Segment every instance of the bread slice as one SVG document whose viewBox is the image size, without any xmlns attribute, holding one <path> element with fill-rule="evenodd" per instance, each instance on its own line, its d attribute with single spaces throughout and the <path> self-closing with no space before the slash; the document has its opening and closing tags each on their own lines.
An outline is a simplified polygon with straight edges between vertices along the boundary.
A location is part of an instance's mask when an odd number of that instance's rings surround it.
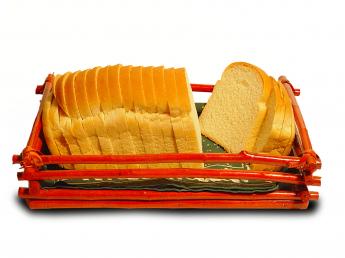
<svg viewBox="0 0 345 258">
<path fill-rule="evenodd" d="M 157 124 L 152 123 L 152 121 L 160 121 L 156 119 L 158 115 L 152 112 L 155 107 L 151 105 L 155 105 L 155 93 L 153 90 L 153 74 L 151 68 L 151 82 L 148 77 L 146 69 L 143 67 L 133 67 L 131 71 L 131 84 L 133 95 L 135 116 L 139 124 L 141 136 L 142 136 L 145 152 L 146 154 L 154 153 L 158 153 L 159 148 L 164 145 L 159 146 L 159 139 L 163 140 L 161 131 L 157 128 Z M 159 164 L 148 164 L 147 167 L 152 168 L 159 167 Z"/>
<path fill-rule="evenodd" d="M 68 130 L 76 140 L 80 148 L 80 154 L 85 155 L 94 155 L 101 154 L 99 147 L 99 143 L 98 138 L 94 137 L 89 137 L 84 127 L 85 121 L 91 117 L 87 117 L 83 120 L 78 104 L 79 95 L 77 94 L 81 93 L 82 97 L 82 101 L 86 101 L 83 98 L 86 96 L 85 81 L 86 74 L 79 71 L 71 73 L 66 80 L 66 82 L 64 85 L 64 91 L 68 114 L 69 114 L 70 122 L 68 129 L 64 128 L 64 130 Z M 92 164 L 88 164 L 83 167 L 86 168 L 95 169 L 100 168 L 104 168 L 103 165 Z M 86 109 L 87 103 L 83 102 L 84 105 L 80 105 L 82 109 Z M 82 73 L 81 78 L 78 74 Z"/>
<path fill-rule="evenodd" d="M 285 105 L 284 98 L 279 87 L 274 78 L 270 77 L 273 88 L 267 103 L 268 107 L 265 119 L 261 127 L 253 152 L 258 153 L 264 153 L 272 155 L 282 155 L 279 146 L 280 141 L 281 131 L 284 126 Z M 262 164 L 252 164 L 251 167 L 252 170 L 278 170 L 281 168 L 278 166 L 273 166 Z"/>
<path fill-rule="evenodd" d="M 280 86 L 278 82 L 274 79 L 274 83 L 277 85 L 279 92 L 279 98 L 281 101 L 281 112 L 282 121 L 278 139 L 271 144 L 273 145 L 266 145 L 267 149 L 278 149 L 280 154 L 281 152 L 282 154 L 281 148 L 286 142 L 284 144 L 285 139 L 288 139 L 290 135 L 290 132 L 288 132 L 289 128 L 287 126 L 285 122 L 285 115 L 287 106 L 286 105 L 285 95 L 282 88 Z"/>
<path fill-rule="evenodd" d="M 289 110 L 291 109 L 291 102 L 289 101 L 289 97 L 283 85 L 279 82 L 277 82 L 278 85 L 281 93 L 283 96 L 283 107 L 284 105 L 283 112 L 283 121 L 282 126 L 280 132 L 279 139 L 275 144 L 273 147 L 269 146 L 267 153 L 271 150 L 275 150 L 279 155 L 285 155 L 284 151 L 289 144 L 291 138 L 293 133 L 294 128 L 291 128 L 291 115 Z"/>
<path fill-rule="evenodd" d="M 59 81 L 62 80 L 66 80 L 66 79 L 71 72 L 67 72 L 57 79 L 59 80 L 53 85 L 54 98 L 55 97 L 58 104 L 65 114 L 70 115 L 68 112 L 67 101 L 66 103 L 64 88 L 65 87 L 61 86 L 65 84 Z"/>
<path fill-rule="evenodd" d="M 86 155 L 97 155 L 101 154 L 94 151 L 97 150 L 97 145 L 96 148 L 92 145 L 92 141 L 89 136 L 86 132 L 84 128 L 83 121 L 82 119 L 75 118 L 71 118 L 71 126 L 70 130 L 72 135 L 74 136 L 77 141 L 80 148 L 81 154 Z"/>
<path fill-rule="evenodd" d="M 144 114 L 147 113 L 146 108 L 146 100 L 145 98 L 142 77 L 142 72 L 143 66 L 132 67 L 130 74 L 130 84 L 131 90 L 133 94 L 133 110 L 135 113 L 135 117 L 138 123 L 142 140 L 143 142 L 145 153 L 150 153 L 154 147 L 153 142 L 152 131 L 150 125 L 146 119 L 144 119 Z"/>
<path fill-rule="evenodd" d="M 94 155 L 98 155 L 102 154 L 102 148 L 95 130 L 94 126 L 95 126 L 92 113 L 90 104 L 89 103 L 89 99 L 88 94 L 91 95 L 90 87 L 95 87 L 94 85 L 90 85 L 90 78 L 93 72 L 90 70 L 86 70 L 78 73 L 75 77 L 74 89 L 75 91 L 76 101 L 80 116 L 80 123 L 78 122 L 72 127 L 74 134 L 78 137 L 83 137 L 84 134 L 87 140 L 91 146 L 92 150 L 90 154 Z M 87 167 L 98 169 L 98 165 L 91 164 Z M 84 132 L 78 132 L 77 129 L 81 127 L 83 128 Z M 88 153 L 88 149 L 86 149 L 84 153 Z M 82 133 L 79 136 L 78 133 Z M 94 79 L 91 80 L 95 81 Z"/>
<path fill-rule="evenodd" d="M 102 153 L 101 146 L 95 131 L 92 117 L 93 115 L 90 104 L 89 100 L 89 96 L 87 96 L 91 94 L 91 88 L 95 88 L 95 85 L 91 85 L 90 81 L 95 81 L 95 78 L 89 78 L 95 75 L 95 69 L 89 70 L 82 71 L 76 74 L 75 78 L 74 87 L 74 92 L 76 100 L 76 104 L 80 115 L 80 120 L 72 127 L 76 136 L 79 133 L 78 137 L 86 136 L 89 143 L 91 145 L 92 151 L 90 154 L 96 155 L 100 155 Z M 78 132 L 77 128 L 83 128 L 83 132 Z M 85 153 L 89 153 L 86 150 Z"/>
<path fill-rule="evenodd" d="M 53 92 L 54 86 L 56 86 L 57 82 L 60 81 L 61 76 L 56 74 L 53 78 L 53 87 L 49 89 L 50 88 L 45 88 L 43 99 L 42 108 L 43 108 L 42 112 L 42 116 L 43 130 L 46 142 L 46 143 L 52 155 L 70 155 L 71 153 L 67 142 L 63 135 L 59 125 L 59 107 L 54 96 Z M 67 169 L 72 169 L 75 167 L 69 164 L 65 164 L 61 166 Z"/>
<path fill-rule="evenodd" d="M 42 117 L 43 131 L 48 148 L 53 155 L 66 155 L 70 154 L 68 147 L 66 142 L 65 142 L 63 137 L 59 136 L 60 131 L 58 129 L 54 115 L 51 111 L 52 102 L 54 98 L 53 93 L 53 88 L 46 87 L 45 87 L 42 99 Z M 54 87 L 57 81 L 61 76 L 56 74 L 53 78 L 53 87 Z"/>
<path fill-rule="evenodd" d="M 88 99 L 86 87 L 86 77 L 88 70 L 84 70 L 86 71 L 80 71 L 80 72 L 76 74 L 75 79 L 74 88 L 74 92 L 76 99 L 77 107 L 81 118 L 84 118 L 92 116 L 92 113 L 90 107 L 88 103 Z"/>
<path fill-rule="evenodd" d="M 121 90 L 119 80 L 121 65 L 117 64 L 119 65 L 109 66 L 108 69 L 108 87 L 110 99 L 111 107 L 112 111 L 113 110 L 117 108 L 123 108 L 123 103 Z"/>
<path fill-rule="evenodd" d="M 158 103 L 157 97 L 158 93 L 155 90 L 154 79 L 153 77 L 154 69 L 151 65 L 151 67 L 142 67 L 142 77 L 143 91 L 145 102 L 143 108 L 146 112 L 142 113 L 144 119 L 149 125 L 152 135 L 152 144 L 151 149 L 146 153 L 155 153 L 153 154 L 165 153 L 164 136 L 163 131 L 161 127 L 161 120 L 160 115 L 158 112 L 157 101 Z M 150 167 L 154 168 L 161 167 L 168 167 L 167 164 L 161 164 L 157 163 L 155 164 L 150 164 L 149 168 Z"/>
<path fill-rule="evenodd" d="M 280 81 L 277 82 L 281 91 L 284 96 L 285 111 L 284 114 L 284 126 L 281 131 L 280 142 L 279 146 L 283 150 L 281 151 L 283 154 L 285 147 L 281 147 L 282 146 L 288 146 L 291 141 L 290 139 L 294 134 L 294 128 L 291 128 L 291 124 L 293 119 L 293 114 L 291 102 L 290 98 L 285 88 Z"/>
<path fill-rule="evenodd" d="M 248 140 L 246 149 L 252 149 L 255 144 L 257 140 L 257 136 L 261 128 L 263 122 L 265 118 L 267 111 L 267 102 L 272 90 L 273 86 L 269 77 L 262 69 L 256 66 L 247 63 L 241 62 L 237 63 L 245 66 L 249 65 L 249 67 L 252 67 L 257 70 L 260 74 L 264 84 L 263 95 L 261 96 L 260 103 L 259 103 L 262 108 L 262 110 L 266 110 L 263 112 L 259 112 L 259 114 L 256 118 L 255 125 L 257 125 L 253 127 L 252 133 Z M 223 75 L 226 74 L 224 71 Z"/>
<path fill-rule="evenodd" d="M 72 129 L 72 120 L 69 115 L 64 112 L 58 105 L 56 99 L 54 99 L 52 103 L 52 107 L 58 110 L 58 127 L 67 143 L 71 155 L 80 155 L 82 154 L 79 143 L 78 143 L 77 139 L 73 136 Z M 56 86 L 65 89 L 66 85 L 67 82 L 71 81 L 71 77 L 74 78 L 74 77 L 73 73 L 67 73 L 62 76 L 62 80 L 57 82 Z M 83 169 L 86 167 L 82 164 L 76 164 L 72 167 L 75 167 L 75 169 Z M 64 96 L 61 96 L 66 99 L 64 94 Z M 68 113 L 68 108 L 67 111 Z"/>
<path fill-rule="evenodd" d="M 175 139 L 174 132 L 170 117 L 169 111 L 167 87 L 165 81 L 165 71 L 163 66 L 153 68 L 153 74 L 154 90 L 156 94 L 157 104 L 157 112 L 159 117 L 160 123 L 157 125 L 160 127 L 163 134 L 164 148 L 164 153 L 177 153 L 178 151 Z M 180 167 L 179 163 L 166 163 L 161 165 L 161 167 L 165 167 L 174 168 Z"/>
<path fill-rule="evenodd" d="M 151 153 L 153 146 L 153 142 L 152 131 L 149 122 L 144 116 L 144 113 L 146 113 L 145 107 L 146 102 L 144 94 L 142 79 L 142 66 L 137 66 L 131 68 L 130 75 L 130 85 L 131 91 L 133 95 L 133 108 L 135 120 L 137 121 L 144 150 L 143 153 Z M 139 166 L 145 168 L 152 167 L 148 164 L 142 164 Z"/>
<path fill-rule="evenodd" d="M 126 131 L 125 124 L 125 117 L 123 107 L 121 113 L 121 93 L 119 90 L 119 85 L 118 81 L 119 71 L 120 66 L 119 65 L 115 66 L 108 66 L 105 74 L 104 72 L 102 77 L 106 74 L 107 78 L 103 78 L 101 80 L 99 83 L 104 83 L 105 92 L 107 92 L 107 96 L 103 96 L 100 98 L 104 98 L 108 103 L 103 105 L 102 109 L 108 111 L 104 113 L 104 125 L 112 147 L 113 155 L 120 154 L 126 154 L 123 148 L 125 146 L 122 141 L 126 139 L 121 140 L 121 134 L 123 137 L 123 132 Z M 129 167 L 125 164 L 114 164 L 109 167 L 112 168 L 119 168 L 123 169 Z M 127 141 L 127 146 L 131 143 Z M 127 137 L 128 140 L 128 134 Z"/>
<path fill-rule="evenodd" d="M 252 151 L 267 111 L 267 103 L 272 87 L 268 76 L 262 72 L 259 68 L 247 63 L 233 63 L 226 68 L 222 76 L 221 80 L 216 83 L 212 94 L 199 118 L 202 135 L 203 134 L 221 146 L 227 151 L 231 153 L 238 153 L 243 150 Z"/>
<path fill-rule="evenodd" d="M 95 116 L 99 114 L 101 110 L 101 106 L 100 101 L 98 94 L 98 87 L 97 89 L 98 82 L 97 84 L 98 78 L 98 72 L 99 74 L 100 67 L 95 67 L 95 68 L 88 70 L 86 74 L 86 86 L 85 84 L 88 102 L 87 103 L 90 109 L 93 116 Z"/>
<path fill-rule="evenodd" d="M 76 77 L 79 73 L 79 71 L 72 73 L 70 73 L 67 77 L 65 82 L 63 85 L 63 97 L 65 101 L 66 105 L 66 114 L 71 118 L 77 118 L 81 117 L 78 107 L 75 89 L 75 81 Z"/>
<path fill-rule="evenodd" d="M 88 103 L 87 90 L 87 81 L 86 77 L 88 70 L 76 72 L 74 83 L 73 85 L 76 105 L 78 109 L 79 113 L 79 117 L 72 120 L 71 132 L 78 142 L 80 146 L 83 155 L 98 155 L 102 154 L 102 148 L 99 140 L 95 130 L 93 127 L 93 122 L 92 113 Z M 87 164 L 84 168 L 91 169 L 100 169 L 107 168 L 107 166 L 100 164 Z M 69 96 L 73 96 L 72 92 Z"/>
<path fill-rule="evenodd" d="M 90 125 L 89 130 L 93 123 L 94 131 L 95 135 L 97 135 L 98 139 L 101 149 L 101 154 L 106 155 L 110 155 L 114 154 L 113 146 L 110 135 L 105 123 L 105 112 L 111 110 L 110 95 L 108 88 L 108 67 L 100 68 L 102 67 L 97 67 L 97 68 L 90 70 L 90 74 L 87 78 L 87 86 L 90 87 L 92 94 L 91 96 L 88 94 L 90 106 L 93 116 L 89 119 Z M 112 168 L 115 166 L 108 164 L 102 166 L 108 168 Z"/>
<path fill-rule="evenodd" d="M 131 154 L 135 153 L 135 147 L 133 143 L 131 135 L 127 124 L 125 108 L 124 109 L 123 101 L 120 84 L 120 73 L 121 65 L 114 66 L 110 66 L 108 72 L 108 85 L 111 98 L 112 111 L 105 113 L 105 124 L 108 129 L 111 133 L 110 133 L 113 144 L 114 145 L 118 144 L 118 154 Z M 120 168 L 138 168 L 139 166 L 135 164 L 130 165 L 125 164 L 117 166 Z"/>
<path fill-rule="evenodd" d="M 257 151 L 273 155 L 287 155 L 290 153 L 293 139 L 294 131 L 292 108 L 290 99 L 284 87 L 284 86 L 273 80 L 278 90 L 276 90 L 276 94 L 282 101 L 282 111 L 281 118 L 282 116 L 281 124 L 278 136 L 279 138 L 270 139 L 269 138 L 262 151 Z M 270 171 L 279 170 L 282 168 L 279 166 L 273 166 L 261 164 L 253 164 L 250 169 L 257 170 L 268 170 Z M 273 129 L 272 128 L 271 135 L 272 138 L 277 133 L 273 133 Z M 271 105 L 268 110 L 273 109 Z M 259 136 L 258 140 L 262 138 Z M 267 120 L 263 123 L 265 124 Z M 278 107 L 275 109 L 278 110 Z M 262 129 L 264 130 L 264 126 Z"/>
<path fill-rule="evenodd" d="M 283 155 L 289 155 L 291 151 L 293 142 L 294 140 L 296 131 L 295 126 L 295 121 L 294 116 L 291 99 L 290 99 L 289 95 L 286 90 L 284 86 L 281 83 L 281 86 L 286 97 L 286 102 L 287 108 L 285 117 L 287 117 L 285 119 L 290 126 L 290 136 L 288 139 L 286 144 L 283 145 L 287 146 L 284 148 Z"/>
<path fill-rule="evenodd" d="M 50 113 L 50 108 L 53 96 L 53 93 L 52 88 L 46 87 L 45 87 L 42 98 L 42 117 L 43 131 L 48 148 L 53 155 L 61 155 L 61 153 L 54 137 L 53 127 L 50 118 L 51 120 Z M 60 76 L 55 75 L 53 78 L 53 86 L 56 82 L 56 81 Z"/>
<path fill-rule="evenodd" d="M 101 110 L 104 113 L 109 111 L 112 110 L 112 104 L 108 82 L 109 76 L 108 77 L 109 66 L 107 66 L 99 69 L 97 80 L 97 90 L 99 98 Z"/>
<path fill-rule="evenodd" d="M 280 139 L 280 135 L 283 124 L 284 118 L 284 103 L 280 91 L 279 87 L 275 81 L 272 77 L 270 77 L 273 88 L 267 103 L 267 113 L 258 135 L 257 140 L 253 149 L 253 152 L 259 153 L 262 152 L 268 152 L 275 148 L 279 143 Z"/>
<path fill-rule="evenodd" d="M 62 113 L 65 115 L 64 113 L 57 103 L 56 99 L 52 97 L 51 107 L 50 105 L 49 112 L 51 126 L 54 136 L 55 141 L 58 147 L 60 155 L 69 155 L 73 154 L 72 151 L 71 147 L 68 141 L 64 135 L 62 128 L 61 129 L 60 114 Z M 64 164 L 61 166 L 67 169 L 74 169 L 75 167 L 74 165 L 70 164 Z"/>
<path fill-rule="evenodd" d="M 74 85 L 75 88 L 76 104 L 80 113 L 80 121 L 76 122 L 72 121 L 71 133 L 81 141 L 82 138 L 87 137 L 83 141 L 82 145 L 82 154 L 87 154 L 102 155 L 100 154 L 108 155 L 113 153 L 111 142 L 107 134 L 104 122 L 104 114 L 101 113 L 101 106 L 98 91 L 98 76 L 101 69 L 100 66 L 83 72 L 80 76 L 76 75 L 76 79 Z M 88 168 L 95 169 L 108 168 L 110 167 L 108 165 L 96 164 L 90 164 L 85 167 Z M 80 133 L 79 129 L 84 129 L 84 131 Z M 88 144 L 92 146 L 87 147 Z"/>
<path fill-rule="evenodd" d="M 185 131 L 186 140 L 184 144 L 184 152 L 193 153 L 202 153 L 202 141 L 200 127 L 198 117 L 193 98 L 191 87 L 188 81 L 186 72 L 184 68 L 174 69 L 175 75 L 176 88 L 178 97 L 178 103 L 181 110 L 182 115 L 181 117 Z M 201 163 L 186 163 L 181 165 L 184 167 L 195 168 L 203 168 L 205 164 Z"/>
<path fill-rule="evenodd" d="M 99 69 L 97 80 L 97 88 L 100 105 L 101 112 L 99 115 L 99 120 L 103 126 L 98 128 L 97 134 L 100 141 L 104 143 L 106 147 L 103 147 L 102 152 L 103 154 L 108 155 L 121 154 L 122 152 L 118 133 L 115 131 L 113 131 L 117 124 L 112 124 L 112 122 L 116 122 L 112 119 L 109 119 L 109 113 L 113 111 L 112 108 L 113 105 L 110 93 L 109 76 L 109 72 L 111 69 L 110 65 Z M 114 164 L 107 164 L 106 167 L 109 168 L 118 168 L 120 165 Z M 122 168 L 124 166 L 120 166 Z"/>
<path fill-rule="evenodd" d="M 181 118 L 182 116 L 182 112 L 179 104 L 176 86 L 175 76 L 175 72 L 173 68 L 169 68 L 164 70 L 164 80 L 168 99 L 168 103 L 170 116 L 170 121 L 173 129 L 174 137 L 178 153 L 182 153 L 186 152 L 187 128 L 185 128 L 184 124 Z M 185 164 L 179 164 L 178 167 L 185 167 Z"/>
<path fill-rule="evenodd" d="M 71 118 L 70 118 L 63 113 L 65 112 L 61 112 L 61 109 L 57 109 L 59 110 L 59 126 L 63 136 L 66 141 L 68 145 L 68 147 L 71 153 L 71 155 L 82 155 L 82 153 L 79 142 L 77 140 L 73 135 L 72 132 L 72 123 Z M 86 165 L 80 164 L 76 164 L 74 165 L 75 169 L 84 169 Z M 57 104 L 54 100 L 53 105 L 57 105 Z"/>
<path fill-rule="evenodd" d="M 85 155 L 89 155 L 96 154 L 92 145 L 92 141 L 91 141 L 86 133 L 83 125 L 83 121 L 78 107 L 77 100 L 79 96 L 77 98 L 78 91 L 75 91 L 82 87 L 76 84 L 82 83 L 84 82 L 76 79 L 80 73 L 79 71 L 70 74 L 66 80 L 66 82 L 64 85 L 65 100 L 66 100 L 68 114 L 70 114 L 69 118 L 71 119 L 71 125 L 70 131 L 72 135 L 77 141 L 80 147 L 81 154 Z"/>
<path fill-rule="evenodd" d="M 119 79 L 123 104 L 125 111 L 125 116 L 127 127 L 130 133 L 130 139 L 134 147 L 134 154 L 144 154 L 145 152 L 143 141 L 140 131 L 139 125 L 137 121 L 135 116 L 135 112 L 133 111 L 134 107 L 133 94 L 131 88 L 130 76 L 130 72 L 132 68 L 131 66 L 123 66 L 120 70 L 120 79 Z M 148 166 L 145 164 L 134 164 L 134 167 L 144 168 Z"/>
</svg>

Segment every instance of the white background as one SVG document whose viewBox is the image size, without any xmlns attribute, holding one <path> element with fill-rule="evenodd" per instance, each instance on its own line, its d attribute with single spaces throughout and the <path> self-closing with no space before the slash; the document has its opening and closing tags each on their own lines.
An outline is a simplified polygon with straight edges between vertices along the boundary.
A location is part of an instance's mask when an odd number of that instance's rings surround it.
<svg viewBox="0 0 345 258">
<path fill-rule="evenodd" d="M 0 5 L 0 108 L 1 115 L 0 140 L 0 257 L 226 257 L 345 257 L 345 197 L 344 145 L 345 67 L 345 21 L 342 1 L 159 1 L 8 1 L 1 0 Z M 48 73 L 58 73 L 101 65 L 115 64 L 183 66 L 187 68 L 191 83 L 214 83 L 228 64 L 235 61 L 247 61 L 257 65 L 275 77 L 285 74 L 296 87 L 301 88 L 301 95 L 298 99 L 309 130 L 314 148 L 322 158 L 323 167 L 319 174 L 322 178 L 321 199 L 311 210 L 303 211 L 175 211 L 134 210 L 30 211 L 16 197 L 17 187 L 26 183 L 16 181 L 17 166 L 11 166 L 11 155 L 20 152 L 25 145 L 38 107 L 40 97 L 34 94 L 35 86 L 43 81 Z"/>
</svg>

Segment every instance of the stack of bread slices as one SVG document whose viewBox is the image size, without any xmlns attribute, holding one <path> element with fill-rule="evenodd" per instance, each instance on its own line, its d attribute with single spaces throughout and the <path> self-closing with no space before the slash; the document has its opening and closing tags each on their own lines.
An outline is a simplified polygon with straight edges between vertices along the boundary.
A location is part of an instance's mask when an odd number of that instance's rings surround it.
<svg viewBox="0 0 345 258">
<path fill-rule="evenodd" d="M 243 62 L 231 63 L 225 70 L 220 80 L 216 84 L 212 94 L 199 119 L 202 134 L 221 146 L 229 153 L 238 153 L 243 150 L 245 150 L 256 153 L 265 153 L 275 155 L 287 155 L 290 153 L 295 134 L 295 126 L 293 112 L 290 98 L 284 86 L 259 68 L 253 65 Z M 258 170 L 274 170 L 279 168 L 273 166 L 253 164 L 250 168 Z"/>
<path fill-rule="evenodd" d="M 57 155 L 106 155 L 180 153 L 202 153 L 201 133 L 230 153 L 238 153 L 245 150 L 255 153 L 265 153 L 275 155 L 289 155 L 295 135 L 295 122 L 290 98 L 284 86 L 259 68 L 248 63 L 238 62 L 228 66 L 215 86 L 212 94 L 198 119 L 190 85 L 184 68 L 145 67 L 139 66 L 124 66 L 120 65 L 101 67 L 54 76 L 52 87 L 46 87 L 42 101 L 43 113 L 42 117 L 45 140 L 51 153 Z M 68 169 L 133 168 L 203 168 L 203 163 L 162 163 L 158 164 L 92 164 L 62 165 Z M 266 165 L 252 164 L 251 168 L 259 170 L 275 170 L 280 168 Z"/>
<path fill-rule="evenodd" d="M 129 66 L 115 65 L 74 72 L 68 72 L 62 75 L 54 75 L 53 86 L 45 89 L 44 96 L 42 101 L 43 109 L 42 119 L 45 138 L 50 152 L 56 155 L 110 155 L 133 154 L 184 153 L 202 153 L 201 133 L 190 85 L 184 68 L 176 68 Z M 202 163 L 163 163 L 161 164 L 91 164 L 63 165 L 68 169 L 131 168 L 154 168 L 161 167 L 170 168 L 175 167 L 202 168 Z"/>
</svg>

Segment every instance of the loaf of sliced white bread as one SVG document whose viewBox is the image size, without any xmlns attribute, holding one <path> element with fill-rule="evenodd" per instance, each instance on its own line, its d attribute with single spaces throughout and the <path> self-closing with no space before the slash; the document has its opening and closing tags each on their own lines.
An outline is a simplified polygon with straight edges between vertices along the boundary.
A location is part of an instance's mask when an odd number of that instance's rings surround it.
<svg viewBox="0 0 345 258">
<path fill-rule="evenodd" d="M 54 75 L 52 88 L 46 88 L 44 93 L 42 122 L 47 145 L 51 153 L 57 155 L 98 155 L 172 153 L 198 153 L 202 152 L 200 128 L 191 90 L 185 69 L 181 68 L 148 67 L 116 66 L 98 67 L 86 71 L 68 72 L 62 75 Z M 93 164 L 63 165 L 64 168 L 71 169 L 130 168 L 184 167 L 191 168 L 202 168 L 204 163 L 162 163 L 158 164 Z"/>
<path fill-rule="evenodd" d="M 258 67 L 244 62 L 237 62 L 229 65 L 225 70 L 221 78 L 216 84 L 212 94 L 199 118 L 201 130 L 202 134 L 221 146 L 229 153 L 238 153 L 244 150 L 256 153 L 265 153 L 275 155 L 287 155 L 290 153 L 295 133 L 295 127 L 293 113 L 290 99 L 283 85 L 268 75 Z M 250 169 L 261 170 L 276 170 L 280 169 L 279 167 L 264 165 L 252 164 Z"/>
</svg>

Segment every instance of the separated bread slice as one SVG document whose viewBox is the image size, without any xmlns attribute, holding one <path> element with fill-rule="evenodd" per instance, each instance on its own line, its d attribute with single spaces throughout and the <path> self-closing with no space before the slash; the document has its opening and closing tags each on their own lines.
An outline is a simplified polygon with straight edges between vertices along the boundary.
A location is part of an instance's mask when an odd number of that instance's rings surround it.
<svg viewBox="0 0 345 258">
<path fill-rule="evenodd" d="M 291 102 L 284 86 L 280 84 L 274 80 L 274 81 L 278 87 L 279 95 L 282 99 L 283 103 L 283 116 L 282 114 L 283 119 L 281 129 L 279 132 L 279 138 L 274 141 L 270 141 L 271 145 L 266 145 L 262 152 L 272 155 L 287 155 L 290 153 L 293 139 L 294 132 L 293 117 Z M 250 169 L 259 170 L 263 170 L 276 171 L 282 168 L 279 166 L 275 166 L 260 164 L 253 164 Z"/>
<path fill-rule="evenodd" d="M 279 156 L 282 155 L 289 155 L 291 151 L 294 138 L 295 134 L 295 129 L 294 124 L 288 111 L 284 121 L 284 126 L 285 130 L 290 132 L 290 136 L 287 143 L 280 145 L 280 147 L 270 150 L 272 151 L 267 152 L 267 154 Z M 276 166 L 261 164 L 253 164 L 250 169 L 256 170 L 273 171 L 277 171 L 281 170 L 282 166 Z"/>
<path fill-rule="evenodd" d="M 226 68 L 222 76 L 221 80 L 216 83 L 212 94 L 199 118 L 202 135 L 203 134 L 221 146 L 227 151 L 231 153 L 238 153 L 243 150 L 252 151 L 261 126 L 267 111 L 267 103 L 271 90 L 271 84 L 268 76 L 262 72 L 259 68 L 247 63 L 233 63 Z"/>
<path fill-rule="evenodd" d="M 164 148 L 161 148 L 163 153 L 177 153 L 178 151 L 174 134 L 173 128 L 170 117 L 169 111 L 167 87 L 165 81 L 165 75 L 164 68 L 165 67 L 162 66 L 153 68 L 153 76 L 154 92 L 156 93 L 157 107 L 157 113 L 160 122 L 157 127 L 161 128 L 162 135 L 163 133 Z M 180 163 L 165 163 L 160 166 L 165 167 L 173 168 L 180 167 Z"/>
<path fill-rule="evenodd" d="M 123 66 L 120 70 L 120 79 L 119 79 L 123 104 L 125 111 L 125 116 L 127 127 L 130 133 L 130 139 L 134 147 L 134 154 L 144 154 L 145 152 L 144 146 L 139 127 L 139 125 L 135 117 L 135 113 L 133 111 L 134 107 L 133 100 L 133 94 L 131 88 L 130 76 L 131 66 Z M 148 166 L 145 164 L 134 164 L 130 167 L 135 167 L 144 168 Z"/>
<path fill-rule="evenodd" d="M 286 90 L 282 84 L 277 82 L 278 85 L 281 93 L 283 95 L 283 99 L 284 111 L 282 127 L 281 127 L 279 139 L 275 144 L 273 147 L 267 148 L 269 152 L 269 150 L 274 150 L 281 155 L 285 155 L 284 151 L 289 144 L 293 129 L 291 127 L 291 115 L 289 110 L 291 109 L 291 102 L 289 101 L 289 97 L 286 91 Z"/>
<path fill-rule="evenodd" d="M 265 119 L 263 123 L 256 142 L 253 152 L 258 153 L 264 153 L 272 155 L 282 155 L 279 146 L 280 139 L 282 127 L 284 127 L 285 104 L 283 96 L 279 87 L 274 78 L 270 77 L 273 88 L 267 103 L 268 104 L 268 108 Z M 252 164 L 251 167 L 252 170 L 278 170 L 281 168 L 278 166 L 272 166 L 264 164 Z"/>
<path fill-rule="evenodd" d="M 290 124 L 292 123 L 292 119 L 294 122 L 292 107 L 291 100 L 284 85 L 279 81 L 277 82 L 281 91 L 284 96 L 285 109 L 284 118 L 284 122 L 285 126 L 282 128 L 281 133 L 280 140 L 281 140 L 278 147 L 285 149 L 284 147 L 282 148 L 281 146 L 288 146 L 291 141 L 290 139 L 294 134 L 294 129 L 296 128 L 291 128 Z M 282 149 L 282 153 L 284 152 Z"/>
<path fill-rule="evenodd" d="M 181 117 L 185 130 L 186 141 L 185 142 L 184 152 L 193 153 L 202 153 L 202 141 L 200 127 L 198 117 L 193 98 L 192 91 L 190 85 L 188 81 L 186 72 L 184 68 L 179 68 L 174 70 L 175 74 L 175 79 L 179 105 L 181 109 L 182 113 L 182 117 Z M 184 167 L 197 168 L 203 168 L 204 164 L 202 163 L 186 163 L 181 165 Z"/>
<path fill-rule="evenodd" d="M 286 102 L 287 108 L 286 115 L 287 123 L 290 123 L 290 132 L 291 130 L 290 136 L 285 148 L 284 147 L 283 155 L 289 155 L 291 151 L 296 132 L 294 115 L 293 111 L 292 104 L 290 97 L 287 91 L 283 85 L 281 83 L 281 86 L 286 97 Z"/>
<path fill-rule="evenodd" d="M 262 152 L 268 152 L 275 148 L 278 144 L 280 140 L 280 135 L 283 124 L 284 118 L 284 103 L 280 91 L 279 87 L 275 81 L 272 77 L 270 77 L 273 87 L 269 98 L 267 104 L 267 113 L 258 135 L 257 140 L 253 149 L 253 152 L 259 153 Z"/>
<path fill-rule="evenodd" d="M 266 145 L 266 149 L 264 150 L 277 149 L 281 149 L 281 146 L 287 143 L 285 142 L 284 144 L 285 139 L 288 139 L 290 135 L 290 133 L 287 133 L 288 131 L 286 127 L 285 119 L 286 107 L 287 109 L 286 104 L 285 95 L 283 91 L 283 90 L 275 79 L 274 78 L 274 82 L 277 86 L 279 91 L 279 98 L 281 101 L 281 113 L 282 121 L 278 139 L 276 141 L 272 142 L 272 145 Z M 282 152 L 280 151 L 279 151 L 280 153 Z"/>
<path fill-rule="evenodd" d="M 247 141 L 247 145 L 246 149 L 250 150 L 251 149 L 252 149 L 255 144 L 257 140 L 257 136 L 260 131 L 261 127 L 266 115 L 267 111 L 267 103 L 269 97 L 272 91 L 273 86 L 268 75 L 260 68 L 256 66 L 247 63 L 241 62 L 237 63 L 244 66 L 248 65 L 254 68 L 255 69 L 259 72 L 263 81 L 264 86 L 263 93 L 260 100 L 260 105 L 262 108 L 262 110 L 266 110 L 266 111 L 262 112 L 259 112 L 258 116 L 256 118 L 255 125 L 252 130 L 252 134 L 250 134 L 250 136 Z M 222 77 L 227 74 L 227 73 L 224 72 L 222 76 Z"/>
</svg>

